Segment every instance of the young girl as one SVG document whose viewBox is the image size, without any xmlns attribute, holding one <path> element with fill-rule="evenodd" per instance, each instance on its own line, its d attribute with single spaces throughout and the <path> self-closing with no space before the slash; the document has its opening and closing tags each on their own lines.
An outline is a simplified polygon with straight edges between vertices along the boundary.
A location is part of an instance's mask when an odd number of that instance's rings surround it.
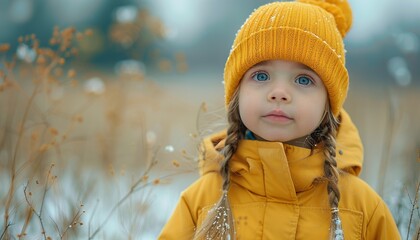
<svg viewBox="0 0 420 240">
<path fill-rule="evenodd" d="M 253 12 L 238 32 L 226 64 L 224 73 L 226 101 L 228 112 L 228 130 L 204 139 L 200 178 L 183 192 L 174 213 L 162 231 L 159 239 L 363 239 L 400 239 L 398 231 L 388 208 L 379 196 L 364 182 L 358 176 L 362 167 L 363 150 L 358 132 L 347 113 L 342 109 L 348 88 L 348 74 L 345 64 L 345 54 L 343 38 L 351 26 L 351 8 L 345 0 L 303 0 L 296 2 L 275 2 L 262 6 Z"/>
</svg>

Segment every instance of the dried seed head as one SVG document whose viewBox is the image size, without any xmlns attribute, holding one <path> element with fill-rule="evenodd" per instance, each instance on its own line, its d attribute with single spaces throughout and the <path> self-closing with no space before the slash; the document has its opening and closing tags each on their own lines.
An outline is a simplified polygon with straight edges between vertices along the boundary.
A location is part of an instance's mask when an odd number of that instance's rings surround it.
<svg viewBox="0 0 420 240">
<path fill-rule="evenodd" d="M 68 77 L 70 78 L 74 78 L 76 75 L 76 71 L 74 69 L 70 69 L 67 74 Z"/>
<path fill-rule="evenodd" d="M 51 44 L 49 45 L 54 45 L 58 44 L 59 41 L 55 38 L 51 38 L 49 42 Z"/>
<path fill-rule="evenodd" d="M 74 116 L 73 120 L 77 122 L 82 123 L 83 121 L 83 117 L 81 115 L 78 115 Z"/>
<path fill-rule="evenodd" d="M 198 137 L 197 133 L 190 133 L 190 137 L 195 139 L 196 138 Z"/>
<path fill-rule="evenodd" d="M 200 109 L 204 112 L 208 112 L 206 111 L 208 110 L 206 102 L 203 102 L 201 105 Z"/>
<path fill-rule="evenodd" d="M 38 137 L 38 133 L 37 132 L 33 132 L 31 135 L 31 140 L 33 141 L 37 141 L 39 136 Z"/>
<path fill-rule="evenodd" d="M 91 29 L 86 29 L 85 31 L 85 35 L 88 36 L 92 36 L 93 34 L 93 30 Z"/>
<path fill-rule="evenodd" d="M 180 166 L 180 164 L 177 160 L 173 160 L 172 162 L 173 166 L 178 167 Z"/>
<path fill-rule="evenodd" d="M 0 44 L 0 52 L 7 52 L 10 48 L 10 44 L 6 44 L 8 43 L 4 44 Z"/>
<path fill-rule="evenodd" d="M 44 65 L 46 63 L 46 59 L 45 56 L 41 55 L 39 55 L 36 62 L 37 63 L 41 65 Z"/>
<path fill-rule="evenodd" d="M 58 134 L 58 130 L 56 128 L 50 127 L 49 130 L 50 134 L 54 136 L 57 136 Z"/>
<path fill-rule="evenodd" d="M 39 147 L 39 152 L 45 152 L 50 148 L 50 144 L 42 144 L 40 148 Z"/>
</svg>

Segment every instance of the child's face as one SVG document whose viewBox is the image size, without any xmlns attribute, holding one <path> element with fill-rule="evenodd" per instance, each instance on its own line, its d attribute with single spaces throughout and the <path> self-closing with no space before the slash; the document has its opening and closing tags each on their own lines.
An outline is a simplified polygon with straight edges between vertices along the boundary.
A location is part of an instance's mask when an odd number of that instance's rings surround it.
<svg viewBox="0 0 420 240">
<path fill-rule="evenodd" d="M 259 137 L 269 141 L 276 141 L 285 142 L 297 139 L 306 136 L 315 130 L 321 122 L 327 101 L 327 92 L 323 83 L 319 76 L 312 70 L 306 66 L 300 63 L 282 60 L 269 60 L 255 65 L 246 72 L 241 80 L 239 92 L 239 110 L 242 121 L 247 128 Z"/>
</svg>

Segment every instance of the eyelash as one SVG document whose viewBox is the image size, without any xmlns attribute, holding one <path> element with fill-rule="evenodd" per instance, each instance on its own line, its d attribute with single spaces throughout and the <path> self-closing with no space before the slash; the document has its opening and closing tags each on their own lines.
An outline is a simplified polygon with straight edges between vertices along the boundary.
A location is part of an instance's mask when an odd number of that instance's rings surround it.
<svg viewBox="0 0 420 240">
<path fill-rule="evenodd" d="M 255 80 L 255 81 L 259 81 L 254 79 L 254 76 L 255 78 L 258 74 L 262 73 L 266 74 L 268 77 L 267 81 L 268 80 L 270 79 L 270 74 L 268 72 L 264 71 L 257 71 L 252 74 L 251 75 L 251 79 Z"/>
<path fill-rule="evenodd" d="M 308 80 L 312 83 L 311 84 L 315 85 L 315 81 L 311 76 L 304 74 L 300 75 L 298 75 L 295 79 L 295 83 L 300 77 L 304 77 L 308 79 L 310 79 Z M 304 85 L 302 86 L 306 86 L 308 85 Z"/>
<path fill-rule="evenodd" d="M 263 73 L 268 75 L 268 79 L 266 80 L 270 80 L 270 75 L 269 73 L 265 71 L 260 70 L 258 71 L 257 71 L 251 74 L 251 79 L 252 79 L 256 81 L 257 81 L 259 80 L 255 80 L 254 77 L 256 77 L 258 74 Z M 301 74 L 303 75 L 298 75 L 295 79 L 294 81 L 296 82 L 300 77 L 304 77 L 308 78 L 311 83 L 311 84 L 315 85 L 316 82 L 315 81 L 312 77 L 306 74 Z M 302 86 L 306 86 L 308 85 L 304 85 Z M 264 81 L 266 81 L 265 79 Z M 302 85 L 301 83 L 300 85 Z"/>
</svg>

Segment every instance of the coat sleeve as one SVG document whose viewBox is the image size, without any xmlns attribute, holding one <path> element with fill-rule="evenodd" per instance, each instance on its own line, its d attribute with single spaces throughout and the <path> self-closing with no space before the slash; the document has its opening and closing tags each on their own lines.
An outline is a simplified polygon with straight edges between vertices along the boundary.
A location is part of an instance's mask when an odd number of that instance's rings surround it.
<svg viewBox="0 0 420 240">
<path fill-rule="evenodd" d="M 158 239 L 163 240 L 183 240 L 192 239 L 194 234 L 195 228 L 195 223 L 193 219 L 193 216 L 184 195 L 182 195 L 174 211 L 162 230 L 158 238 Z"/>
<path fill-rule="evenodd" d="M 367 228 L 367 234 L 366 239 L 370 240 L 371 239 L 392 240 L 396 240 L 401 239 L 398 229 L 394 220 L 388 208 L 381 199 L 376 207 L 373 214 L 368 223 Z"/>
</svg>

